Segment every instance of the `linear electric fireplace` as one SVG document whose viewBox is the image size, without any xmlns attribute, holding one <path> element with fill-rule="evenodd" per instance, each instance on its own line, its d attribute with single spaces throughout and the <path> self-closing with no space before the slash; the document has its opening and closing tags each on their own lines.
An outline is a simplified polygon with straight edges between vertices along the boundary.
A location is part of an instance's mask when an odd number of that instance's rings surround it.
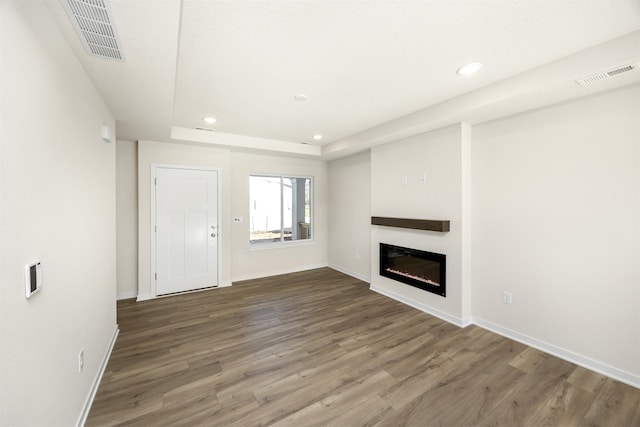
<svg viewBox="0 0 640 427">
<path fill-rule="evenodd" d="M 446 297 L 446 255 L 380 243 L 380 275 L 421 289 L 427 291 Z"/>
</svg>

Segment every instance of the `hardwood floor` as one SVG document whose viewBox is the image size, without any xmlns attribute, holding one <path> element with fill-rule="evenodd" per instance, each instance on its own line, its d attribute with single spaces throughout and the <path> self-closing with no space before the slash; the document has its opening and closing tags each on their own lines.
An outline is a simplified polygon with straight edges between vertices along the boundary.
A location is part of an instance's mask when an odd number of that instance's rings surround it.
<svg viewBox="0 0 640 427">
<path fill-rule="evenodd" d="M 118 320 L 121 331 L 85 425 L 170 426 L 174 425 L 205 426 L 494 426 L 640 426 L 640 390 L 621 383 L 474 326 L 462 329 L 369 290 L 367 284 L 330 269 L 321 269 L 236 283 L 230 287 L 137 303 L 132 300 L 118 302 Z"/>
</svg>

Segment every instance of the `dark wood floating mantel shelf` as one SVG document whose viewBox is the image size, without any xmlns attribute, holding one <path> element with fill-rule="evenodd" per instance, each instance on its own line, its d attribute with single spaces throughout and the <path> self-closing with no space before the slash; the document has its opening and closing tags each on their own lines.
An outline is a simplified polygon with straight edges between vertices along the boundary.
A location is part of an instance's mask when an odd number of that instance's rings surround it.
<svg viewBox="0 0 640 427">
<path fill-rule="evenodd" d="M 419 219 L 399 218 L 383 217 L 371 216 L 371 225 L 377 225 L 404 228 L 433 231 L 442 232 L 446 232 L 450 231 L 450 220 L 437 220 Z"/>
</svg>

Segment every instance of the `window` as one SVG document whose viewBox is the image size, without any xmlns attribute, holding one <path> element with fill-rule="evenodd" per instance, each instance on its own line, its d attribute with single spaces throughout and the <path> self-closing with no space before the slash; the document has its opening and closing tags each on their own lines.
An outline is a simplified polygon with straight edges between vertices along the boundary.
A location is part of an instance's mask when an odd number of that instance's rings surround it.
<svg viewBox="0 0 640 427">
<path fill-rule="evenodd" d="M 312 178 L 305 177 L 250 175 L 250 245 L 256 245 L 304 240 L 310 240 L 312 236 Z"/>
</svg>

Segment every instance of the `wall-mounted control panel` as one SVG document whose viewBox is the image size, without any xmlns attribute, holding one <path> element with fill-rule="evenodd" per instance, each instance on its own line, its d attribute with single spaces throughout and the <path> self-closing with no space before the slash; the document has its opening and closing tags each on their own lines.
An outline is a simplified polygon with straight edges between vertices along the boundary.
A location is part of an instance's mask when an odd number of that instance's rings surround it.
<svg viewBox="0 0 640 427">
<path fill-rule="evenodd" d="M 40 290 L 42 286 L 42 267 L 40 259 L 37 258 L 30 261 L 25 264 L 25 294 L 26 298 L 30 298 L 32 295 Z"/>
</svg>

